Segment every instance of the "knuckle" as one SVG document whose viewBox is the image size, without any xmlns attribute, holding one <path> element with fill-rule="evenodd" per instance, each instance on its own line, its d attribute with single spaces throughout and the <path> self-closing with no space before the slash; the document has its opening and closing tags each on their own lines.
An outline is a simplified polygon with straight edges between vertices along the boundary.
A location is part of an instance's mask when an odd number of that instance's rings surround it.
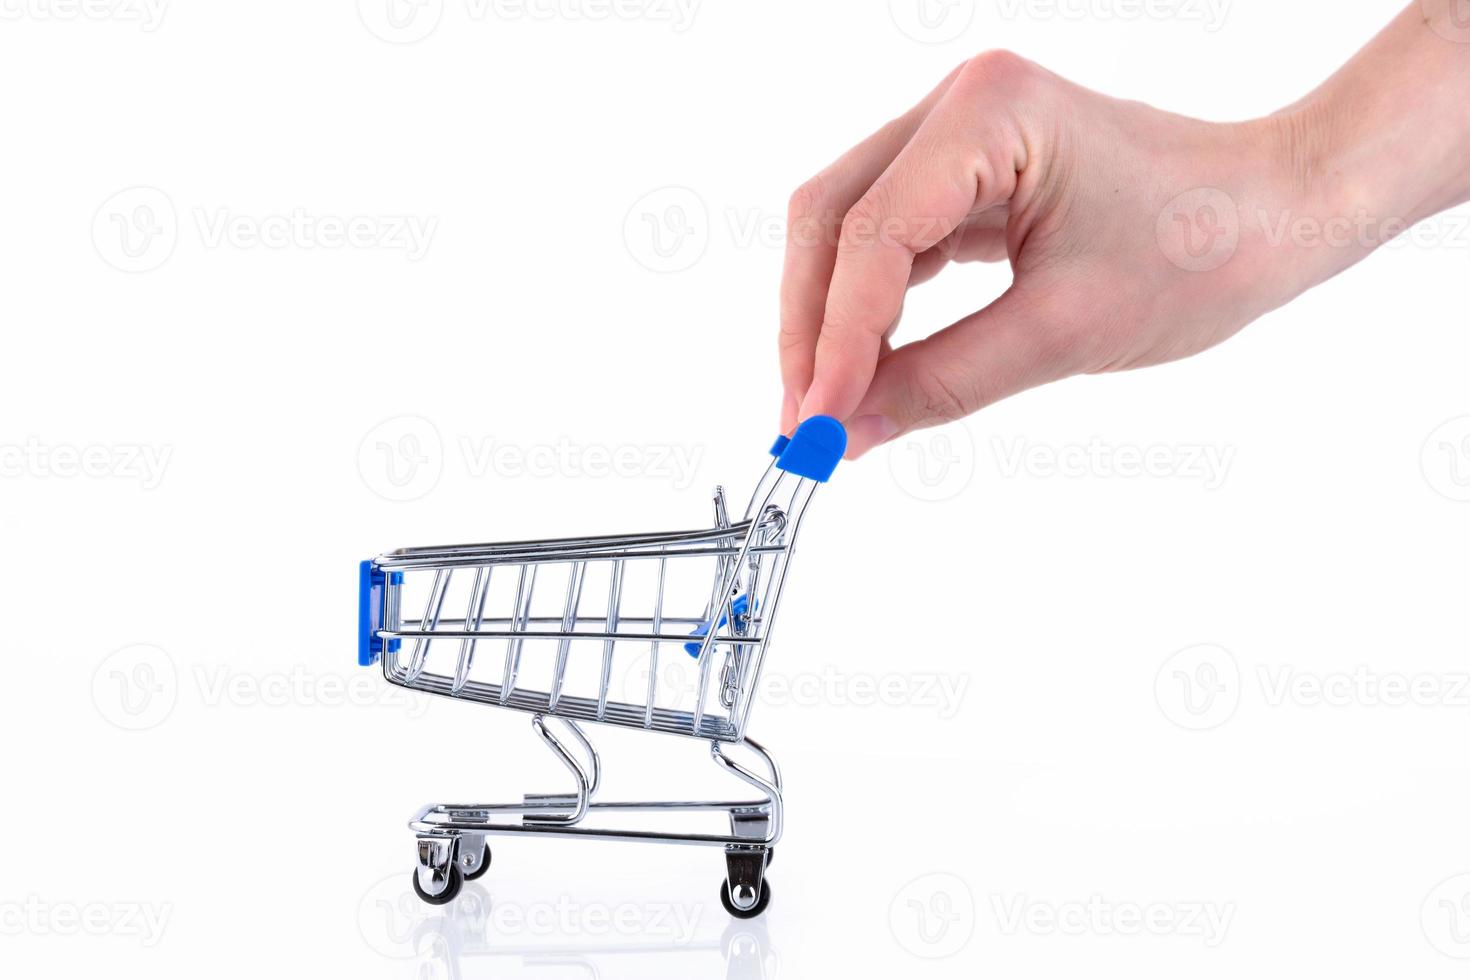
<svg viewBox="0 0 1470 980">
<path fill-rule="evenodd" d="M 945 370 L 931 368 L 917 375 L 913 391 L 913 408 L 917 417 L 922 421 L 948 421 L 965 417 L 977 409 L 981 403 L 980 391 L 974 380 Z"/>
<path fill-rule="evenodd" d="M 854 248 L 861 247 L 874 241 L 881 227 L 882 215 L 886 212 L 881 199 L 881 191 L 874 187 L 850 208 L 842 220 L 839 245 L 845 248 Z"/>
<path fill-rule="evenodd" d="M 1018 77 L 1028 70 L 1030 62 L 1011 51 L 1004 49 L 991 49 L 979 53 L 969 59 L 960 71 L 963 76 L 981 76 L 991 79 Z"/>
<path fill-rule="evenodd" d="M 791 194 L 788 203 L 788 217 L 794 221 L 809 218 L 816 215 L 824 205 L 825 195 L 825 180 L 818 174 L 804 182 Z"/>
<path fill-rule="evenodd" d="M 779 351 L 784 355 L 811 348 L 813 344 L 807 332 L 799 328 L 791 318 L 783 316 L 778 333 L 778 343 Z"/>
<path fill-rule="evenodd" d="M 983 52 L 969 59 L 960 70 L 957 83 L 973 91 L 986 93 L 992 96 L 997 92 L 1003 92 L 1009 97 L 1014 97 L 1030 86 L 1041 74 L 1033 63 L 1010 51 L 1002 49 L 996 49 Z"/>
<path fill-rule="evenodd" d="M 805 182 L 793 192 L 788 201 L 786 236 L 788 247 L 810 247 L 831 242 L 835 218 L 830 201 L 827 180 L 820 174 Z"/>
</svg>

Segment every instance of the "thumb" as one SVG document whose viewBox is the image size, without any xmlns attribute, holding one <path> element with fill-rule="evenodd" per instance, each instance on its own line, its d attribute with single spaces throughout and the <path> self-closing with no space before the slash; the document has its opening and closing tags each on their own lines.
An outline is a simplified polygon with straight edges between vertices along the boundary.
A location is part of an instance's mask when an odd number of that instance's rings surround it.
<svg viewBox="0 0 1470 980">
<path fill-rule="evenodd" d="M 1058 319 L 1056 308 L 1013 287 L 991 305 L 922 340 L 898 348 L 880 361 L 871 384 L 847 423 L 849 460 L 906 432 L 959 419 L 1018 392 L 1083 371 L 1081 335 L 1071 324 Z"/>
</svg>

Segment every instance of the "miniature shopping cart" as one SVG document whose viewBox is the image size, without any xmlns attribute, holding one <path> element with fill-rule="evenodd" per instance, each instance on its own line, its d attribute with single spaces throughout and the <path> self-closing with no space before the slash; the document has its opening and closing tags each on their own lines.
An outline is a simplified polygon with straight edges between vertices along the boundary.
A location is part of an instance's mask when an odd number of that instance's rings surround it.
<svg viewBox="0 0 1470 980">
<path fill-rule="evenodd" d="M 570 772 L 576 789 L 497 804 L 426 805 L 409 824 L 418 839 L 414 889 L 429 904 L 449 903 L 465 881 L 486 873 L 491 860 L 488 836 L 519 834 L 723 846 L 727 863 L 721 902 L 737 918 L 759 915 L 771 898 L 765 874 L 783 827 L 780 771 L 769 751 L 744 736 L 800 522 L 816 486 L 829 478 L 847 447 L 844 428 L 830 417 L 813 417 L 771 449 L 772 460 L 739 521 L 730 520 L 722 489 L 714 492 L 714 526 L 707 530 L 404 549 L 362 563 L 360 571 L 359 661 L 365 667 L 381 662 L 385 679 L 403 688 L 530 713 L 533 730 Z M 757 791 L 754 799 L 738 801 L 607 802 L 597 799 L 602 763 L 581 725 L 584 721 L 706 740 L 716 765 Z M 725 815 L 729 832 L 660 829 L 649 813 L 663 816 Z M 671 689 L 658 683 L 660 661 L 681 657 L 695 681 Z M 605 826 L 606 817 L 642 812 L 642 826 Z M 728 751 L 741 744 L 751 757 L 743 764 Z"/>
</svg>

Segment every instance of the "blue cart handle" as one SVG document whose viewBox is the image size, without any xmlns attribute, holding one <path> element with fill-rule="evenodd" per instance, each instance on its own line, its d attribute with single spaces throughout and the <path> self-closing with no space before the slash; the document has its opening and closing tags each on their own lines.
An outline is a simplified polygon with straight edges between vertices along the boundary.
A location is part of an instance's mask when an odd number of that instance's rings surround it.
<svg viewBox="0 0 1470 980">
<path fill-rule="evenodd" d="M 814 416 L 801 423 L 791 437 L 779 435 L 770 450 L 777 468 L 794 475 L 819 482 L 827 482 L 845 453 L 847 442 L 845 429 L 836 419 L 826 416 Z M 711 623 L 698 624 L 691 632 L 692 639 L 684 644 L 686 652 L 693 657 L 698 656 Z M 754 610 L 749 596 L 741 594 L 730 600 L 730 610 L 739 622 L 745 620 Z M 728 618 L 722 613 L 718 620 L 717 629 L 727 626 Z"/>
<path fill-rule="evenodd" d="M 839 421 L 829 416 L 814 416 L 803 421 L 785 444 L 779 439 L 772 451 L 777 457 L 776 466 L 783 471 L 818 482 L 827 482 L 846 451 L 847 439 L 845 429 Z"/>
</svg>

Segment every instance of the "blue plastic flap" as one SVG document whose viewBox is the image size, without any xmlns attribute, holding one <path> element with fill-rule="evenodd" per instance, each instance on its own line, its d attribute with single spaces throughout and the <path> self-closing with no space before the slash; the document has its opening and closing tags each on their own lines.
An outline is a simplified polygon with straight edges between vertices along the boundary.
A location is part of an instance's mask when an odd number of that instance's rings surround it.
<svg viewBox="0 0 1470 980">
<path fill-rule="evenodd" d="M 776 466 L 784 471 L 819 482 L 827 482 L 846 451 L 847 439 L 844 427 L 836 419 L 826 416 L 813 416 L 800 424 L 786 447 L 777 460 Z"/>
<path fill-rule="evenodd" d="M 709 623 L 701 623 L 692 630 L 690 635 L 697 638 L 684 644 L 685 652 L 692 657 L 698 657 L 703 643 L 703 637 L 708 633 Z M 731 611 L 738 621 L 746 618 L 749 607 L 749 597 L 743 594 L 734 598 L 730 604 Z M 722 614 L 719 621 L 719 627 L 723 628 L 729 620 Z"/>
<path fill-rule="evenodd" d="M 402 572 L 394 572 L 387 574 L 375 567 L 371 559 L 360 562 L 359 576 L 358 662 L 360 666 L 371 666 L 377 663 L 383 650 L 383 641 L 376 634 L 383 621 L 383 604 L 387 584 L 399 585 L 402 581 Z M 389 652 L 397 652 L 401 641 L 394 639 L 389 642 Z"/>
<path fill-rule="evenodd" d="M 790 442 L 790 438 L 784 435 L 779 434 L 770 450 L 770 456 L 779 458 Z"/>
</svg>

